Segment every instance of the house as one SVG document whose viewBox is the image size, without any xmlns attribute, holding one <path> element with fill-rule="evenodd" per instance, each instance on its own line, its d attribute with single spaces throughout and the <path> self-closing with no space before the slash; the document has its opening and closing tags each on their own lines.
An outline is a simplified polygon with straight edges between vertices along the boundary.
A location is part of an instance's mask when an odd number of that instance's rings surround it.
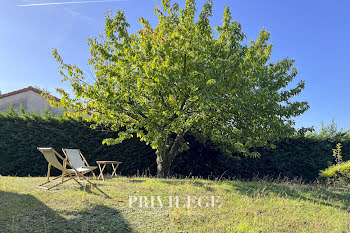
<svg viewBox="0 0 350 233">
<path fill-rule="evenodd" d="M 0 112 L 5 112 L 11 104 L 19 113 L 20 105 L 22 105 L 23 109 L 29 111 L 34 111 L 40 114 L 46 109 L 50 111 L 55 115 L 63 114 L 63 109 L 56 107 L 51 107 L 49 103 L 45 97 L 41 96 L 42 91 L 29 85 L 29 87 L 25 88 L 19 90 L 4 94 L 0 94 Z M 58 101 L 61 100 L 55 97 L 53 97 Z"/>
</svg>

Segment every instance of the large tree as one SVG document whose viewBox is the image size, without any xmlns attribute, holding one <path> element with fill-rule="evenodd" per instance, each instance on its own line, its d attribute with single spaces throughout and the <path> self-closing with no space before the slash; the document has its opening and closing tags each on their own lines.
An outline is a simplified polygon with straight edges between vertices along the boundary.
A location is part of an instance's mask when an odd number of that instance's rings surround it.
<svg viewBox="0 0 350 233">
<path fill-rule="evenodd" d="M 76 66 L 64 63 L 56 50 L 52 51 L 60 66 L 60 72 L 64 80 L 69 81 L 73 89 L 73 96 L 61 89 L 57 89 L 63 96 L 59 105 L 76 111 L 67 111 L 68 115 L 75 117 L 85 116 L 89 113 L 87 120 L 93 122 L 92 127 L 103 126 L 118 132 L 118 137 L 105 139 L 103 143 L 112 144 L 119 143 L 126 139 L 136 136 L 156 150 L 158 176 L 163 177 L 168 175 L 173 161 L 177 154 L 189 146 L 184 139 L 187 133 L 216 143 L 225 152 L 239 151 L 252 156 L 257 155 L 250 149 L 293 134 L 294 118 L 309 109 L 307 102 L 290 101 L 293 97 L 299 94 L 304 87 L 304 82 L 300 82 L 293 88 L 286 87 L 297 74 L 293 59 L 286 59 L 273 63 L 269 63 L 272 45 L 268 44 L 269 32 L 262 29 L 256 41 L 244 42 L 245 37 L 238 22 L 232 20 L 229 7 L 225 7 L 222 26 L 215 26 L 216 37 L 208 19 L 212 14 L 212 1 L 206 2 L 196 22 L 196 9 L 194 0 L 187 0 L 184 8 L 180 10 L 178 4 L 170 4 L 170 0 L 162 0 L 162 10 L 156 6 L 155 13 L 158 18 L 158 24 L 153 28 L 145 18 L 140 18 L 142 29 L 134 33 L 130 33 L 124 12 L 120 10 L 114 15 L 107 11 L 104 35 L 87 40 L 92 50 L 89 63 L 94 69 L 93 75 L 94 80 L 90 81 L 86 74 Z"/>
</svg>

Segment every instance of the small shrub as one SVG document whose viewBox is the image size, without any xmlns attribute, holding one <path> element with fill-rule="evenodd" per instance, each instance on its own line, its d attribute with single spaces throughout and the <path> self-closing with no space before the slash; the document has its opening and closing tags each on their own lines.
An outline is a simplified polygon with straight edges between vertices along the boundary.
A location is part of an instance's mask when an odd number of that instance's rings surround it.
<svg viewBox="0 0 350 233">
<path fill-rule="evenodd" d="M 350 161 L 346 161 L 348 162 L 343 162 L 329 167 L 321 172 L 320 175 L 320 179 L 329 183 L 333 183 L 348 184 L 350 183 Z"/>
<path fill-rule="evenodd" d="M 342 160 L 341 143 L 339 143 L 336 145 L 336 149 L 332 149 L 333 153 L 334 158 L 335 156 L 336 164 L 340 164 L 342 161 Z"/>
</svg>

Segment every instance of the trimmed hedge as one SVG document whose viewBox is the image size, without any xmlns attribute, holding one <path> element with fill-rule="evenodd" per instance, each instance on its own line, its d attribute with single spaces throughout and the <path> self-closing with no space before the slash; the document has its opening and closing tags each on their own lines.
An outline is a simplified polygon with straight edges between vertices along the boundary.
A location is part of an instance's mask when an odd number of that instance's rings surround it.
<svg viewBox="0 0 350 233">
<path fill-rule="evenodd" d="M 114 133 L 97 131 L 92 130 L 82 122 L 64 117 L 43 117 L 35 115 L 21 117 L 17 116 L 0 115 L 0 175 L 35 176 L 45 175 L 47 168 L 47 163 L 42 154 L 35 148 L 40 147 L 52 147 L 58 152 L 62 154 L 61 148 L 80 148 L 82 152 L 91 166 L 96 165 L 94 161 L 99 160 L 116 160 L 124 162 L 117 170 L 123 174 L 127 175 L 136 174 L 138 169 L 143 169 L 150 168 L 154 173 L 156 168 L 154 151 L 143 143 L 136 139 L 128 140 L 121 144 L 113 146 L 106 146 L 101 143 L 104 138 L 116 136 Z"/>
<path fill-rule="evenodd" d="M 269 176 L 273 178 L 284 177 L 288 177 L 292 179 L 297 177 L 302 178 L 306 181 L 313 181 L 318 177 L 319 171 L 328 167 L 334 160 L 332 153 L 332 148 L 334 148 L 335 142 L 331 140 L 323 140 L 312 138 L 300 137 L 302 138 L 288 138 L 279 142 L 275 143 L 276 149 L 269 150 L 261 148 L 256 149 L 261 153 L 261 158 L 248 158 L 236 153 L 231 157 L 224 156 L 219 152 L 209 147 L 204 147 L 194 140 L 194 138 L 189 140 L 192 142 L 191 149 L 179 155 L 179 158 L 175 159 L 174 163 L 172 167 L 173 172 L 188 175 L 189 173 L 206 177 L 213 175 L 215 178 L 222 175 L 225 177 L 234 177 L 246 179 L 250 179 L 256 176 L 261 177 Z M 343 160 L 350 160 L 350 141 L 342 142 Z"/>
<path fill-rule="evenodd" d="M 19 116 L 15 114 L 0 114 L 0 175 L 35 176 L 45 175 L 47 168 L 47 162 L 36 148 L 51 146 L 61 153 L 61 148 L 80 148 L 90 165 L 94 165 L 95 160 L 115 160 L 123 162 L 118 169 L 121 174 L 126 175 L 142 174 L 146 172 L 152 175 L 156 175 L 156 160 L 155 151 L 136 138 L 125 141 L 121 144 L 110 146 L 102 145 L 102 139 L 109 137 L 115 137 L 117 133 L 92 130 L 83 122 L 63 117 L 41 116 L 33 114 L 23 114 Z M 292 178 L 301 177 L 307 181 L 311 181 L 317 178 L 320 170 L 327 168 L 333 162 L 332 149 L 338 141 L 328 139 L 322 139 L 301 137 L 297 138 L 289 138 L 276 143 L 276 149 L 270 150 L 260 148 L 256 149 L 261 153 L 261 158 L 247 158 L 239 154 L 234 154 L 230 158 L 215 150 L 215 145 L 203 145 L 191 136 L 187 136 L 191 148 L 176 157 L 172 166 L 172 173 L 184 176 L 192 175 L 207 178 L 220 177 L 234 177 L 250 179 L 255 176 L 286 177 Z M 350 160 L 350 140 L 344 141 L 342 141 L 343 161 Z"/>
</svg>

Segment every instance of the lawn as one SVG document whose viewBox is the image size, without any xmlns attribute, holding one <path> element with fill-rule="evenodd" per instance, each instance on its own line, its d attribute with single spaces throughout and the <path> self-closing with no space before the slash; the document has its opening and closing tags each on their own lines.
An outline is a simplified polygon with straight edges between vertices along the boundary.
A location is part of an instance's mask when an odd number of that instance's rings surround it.
<svg viewBox="0 0 350 233">
<path fill-rule="evenodd" d="M 98 188 L 80 187 L 76 182 L 68 182 L 55 189 L 48 191 L 36 188 L 35 186 L 46 179 L 42 177 L 14 177 L 0 176 L 0 232 L 7 232 L 270 232 L 350 232 L 350 195 L 349 188 L 299 184 L 287 181 L 270 182 L 264 181 L 249 182 L 237 181 L 211 181 L 200 179 L 164 179 L 133 177 L 122 177 L 98 181 Z M 146 196 L 148 200 L 148 209 L 143 204 L 140 208 L 139 196 Z M 151 207 L 150 199 L 155 196 L 154 207 Z M 187 196 L 191 197 L 192 203 L 188 207 Z M 198 200 L 201 195 L 202 201 L 198 207 Z M 180 203 L 177 208 L 176 195 Z M 159 200 L 163 203 L 162 208 Z M 172 202 L 169 196 L 173 197 Z"/>
</svg>

